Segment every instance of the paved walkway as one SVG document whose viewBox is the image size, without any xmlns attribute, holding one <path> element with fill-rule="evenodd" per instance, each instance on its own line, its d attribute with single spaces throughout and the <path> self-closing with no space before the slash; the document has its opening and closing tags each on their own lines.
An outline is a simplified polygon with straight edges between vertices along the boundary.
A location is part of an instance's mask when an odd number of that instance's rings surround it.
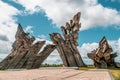
<svg viewBox="0 0 120 80">
<path fill-rule="evenodd" d="M 112 77 L 109 72 L 110 71 L 104 70 L 93 70 L 85 71 L 77 70 L 70 68 L 43 68 L 41 69 L 25 70 L 16 70 L 12 71 L 14 70 L 10 71 L 12 70 L 4 71 L 0 71 L 0 80 L 115 80 L 110 77 Z"/>
</svg>

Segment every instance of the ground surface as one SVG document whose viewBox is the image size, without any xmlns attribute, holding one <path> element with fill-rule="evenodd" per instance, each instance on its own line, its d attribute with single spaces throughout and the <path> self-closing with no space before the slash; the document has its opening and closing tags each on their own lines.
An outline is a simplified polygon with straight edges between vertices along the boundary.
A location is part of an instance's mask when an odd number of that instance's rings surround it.
<svg viewBox="0 0 120 80">
<path fill-rule="evenodd" d="M 14 70 L 0 71 L 0 80 L 115 80 L 113 79 L 112 78 L 112 77 L 108 70 L 90 70 L 86 71 L 82 70 L 75 70 L 75 68 L 43 68 L 41 69 L 25 70 Z"/>
</svg>

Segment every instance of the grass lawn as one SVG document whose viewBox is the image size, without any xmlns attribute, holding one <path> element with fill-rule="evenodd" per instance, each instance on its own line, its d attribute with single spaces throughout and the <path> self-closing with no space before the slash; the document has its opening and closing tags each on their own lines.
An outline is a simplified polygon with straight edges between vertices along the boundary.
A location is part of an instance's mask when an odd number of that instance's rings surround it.
<svg viewBox="0 0 120 80">
<path fill-rule="evenodd" d="M 109 69 L 109 70 L 112 74 L 115 80 L 120 80 L 120 68 L 116 68 L 114 69 Z M 79 70 L 84 70 L 95 69 L 99 69 L 93 66 L 89 66 L 87 67 L 80 67 Z"/>
<path fill-rule="evenodd" d="M 109 69 L 115 79 L 116 80 L 120 80 L 120 69 Z"/>
</svg>

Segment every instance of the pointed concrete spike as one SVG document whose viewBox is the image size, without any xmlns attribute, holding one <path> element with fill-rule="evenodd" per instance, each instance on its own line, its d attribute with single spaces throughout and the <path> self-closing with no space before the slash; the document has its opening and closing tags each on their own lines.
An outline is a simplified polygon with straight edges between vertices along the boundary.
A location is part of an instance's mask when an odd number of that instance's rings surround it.
<svg viewBox="0 0 120 80">
<path fill-rule="evenodd" d="M 105 36 L 103 36 L 103 37 L 99 43 L 102 44 L 105 42 L 108 44 L 107 40 Z"/>
<path fill-rule="evenodd" d="M 51 39 L 56 46 L 57 49 L 60 55 L 60 56 L 62 59 L 64 66 L 69 67 L 76 67 L 85 66 L 85 65 L 77 48 L 78 44 L 77 42 L 78 36 L 78 32 L 80 27 L 79 22 L 80 16 L 80 12 L 79 12 L 72 18 L 74 19 L 70 20 L 70 23 L 66 23 L 66 25 L 62 27 L 61 28 L 63 35 L 63 36 L 58 33 L 54 33 L 51 35 L 50 36 Z"/>
<path fill-rule="evenodd" d="M 16 33 L 15 38 L 16 38 L 21 35 L 25 33 L 21 25 L 22 24 L 18 24 L 17 32 Z"/>
<path fill-rule="evenodd" d="M 73 18 L 74 23 L 79 23 L 80 18 L 81 14 L 79 11 Z"/>
</svg>

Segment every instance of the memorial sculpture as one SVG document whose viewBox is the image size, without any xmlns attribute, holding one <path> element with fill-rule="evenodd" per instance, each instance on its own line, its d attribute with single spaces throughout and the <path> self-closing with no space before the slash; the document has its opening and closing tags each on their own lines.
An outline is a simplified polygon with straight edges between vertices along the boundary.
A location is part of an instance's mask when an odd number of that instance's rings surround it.
<svg viewBox="0 0 120 80">
<path fill-rule="evenodd" d="M 111 68 L 120 67 L 120 64 L 115 62 L 115 57 L 117 57 L 117 53 L 113 53 L 112 47 L 108 44 L 107 39 L 105 37 L 105 35 L 99 43 L 99 47 L 96 49 L 87 54 L 89 58 L 93 60 L 94 64 L 94 66 L 98 67 L 99 68 Z"/>
<path fill-rule="evenodd" d="M 64 28 L 64 26 L 61 27 L 62 32 L 64 37 L 63 37 L 58 33 L 54 33 L 50 34 L 50 37 L 54 44 L 55 44 L 58 51 L 63 62 L 64 66 L 69 67 L 76 67 L 85 66 L 84 62 L 83 61 L 77 48 L 78 44 L 77 40 L 78 38 L 78 32 L 81 26 L 81 23 L 79 23 L 80 18 L 81 14 L 79 11 L 73 18 L 74 19 L 70 20 L 70 23 L 67 22 Z"/>
<path fill-rule="evenodd" d="M 77 39 L 78 41 L 78 32 L 81 27 L 81 23 L 79 23 L 80 18 L 81 14 L 82 13 L 78 12 L 69 23 L 67 21 L 66 25 L 61 27 L 62 32 L 63 36 L 60 36 L 62 35 L 58 33 L 54 33 L 50 34 L 50 37 L 53 42 L 53 44 L 49 44 L 45 46 L 43 50 L 40 53 L 40 49 L 45 45 L 45 41 L 38 41 L 35 43 L 34 44 L 35 38 L 28 35 L 30 34 L 25 32 L 24 31 L 19 23 L 18 28 L 15 36 L 15 40 L 12 46 L 12 49 L 10 54 L 4 59 L 0 63 L 0 69 L 4 70 L 5 69 L 19 69 L 23 68 L 28 69 L 32 69 L 39 68 L 42 63 L 50 54 L 53 50 L 57 49 L 63 62 L 63 65 L 66 67 L 79 67 L 86 66 L 83 61 L 79 52 L 77 48 L 78 44 Z M 117 53 L 113 53 L 112 47 L 108 44 L 107 40 L 104 36 L 101 41 L 99 43 L 99 47 L 91 52 L 92 53 L 88 53 L 88 57 L 93 60 L 95 66 L 99 68 L 104 68 L 115 67 L 113 68 L 118 67 L 116 68 L 120 67 L 120 63 L 115 62 L 115 57 L 117 57 Z"/>
<path fill-rule="evenodd" d="M 12 46 L 12 48 L 11 52 L 4 60 L 0 62 L 0 69 L 4 70 L 5 69 L 19 69 L 23 68 L 28 69 L 32 69 L 39 68 L 41 64 L 50 54 L 53 50 L 57 48 L 58 51 L 62 59 L 64 66 L 69 67 L 74 67 L 85 66 L 85 65 L 81 57 L 77 48 L 78 44 L 77 41 L 78 37 L 78 33 L 79 29 L 81 26 L 81 24 L 79 24 L 80 16 L 81 15 L 80 12 L 74 16 L 72 20 L 70 20 L 70 23 L 66 23 L 66 25 L 65 27 L 61 27 L 63 34 L 64 38 L 63 39 L 59 33 L 56 33 L 50 34 L 50 36 L 54 44 L 50 44 L 46 45 L 46 47 L 40 52 L 39 52 L 41 48 L 45 45 L 45 41 L 39 41 L 35 43 L 34 44 L 35 38 L 28 35 L 30 34 L 25 32 L 24 31 L 19 23 L 18 28 L 15 36 L 15 40 Z"/>
<path fill-rule="evenodd" d="M 30 37 L 29 34 L 30 33 L 25 33 L 20 24 L 19 23 L 18 27 L 15 37 L 16 40 L 14 42 L 12 46 L 12 50 L 10 54 L 1 62 L 0 63 L 0 69 L 4 70 L 5 69 L 22 69 L 20 68 L 32 69 L 39 68 L 41 64 L 49 55 L 56 47 L 55 45 L 51 44 L 46 45 L 46 46 L 43 50 L 43 51 L 39 53 L 40 49 L 44 46 L 42 45 L 45 45 L 45 41 L 39 41 L 35 43 L 32 43 L 36 40 L 35 39 L 34 37 Z"/>
</svg>

